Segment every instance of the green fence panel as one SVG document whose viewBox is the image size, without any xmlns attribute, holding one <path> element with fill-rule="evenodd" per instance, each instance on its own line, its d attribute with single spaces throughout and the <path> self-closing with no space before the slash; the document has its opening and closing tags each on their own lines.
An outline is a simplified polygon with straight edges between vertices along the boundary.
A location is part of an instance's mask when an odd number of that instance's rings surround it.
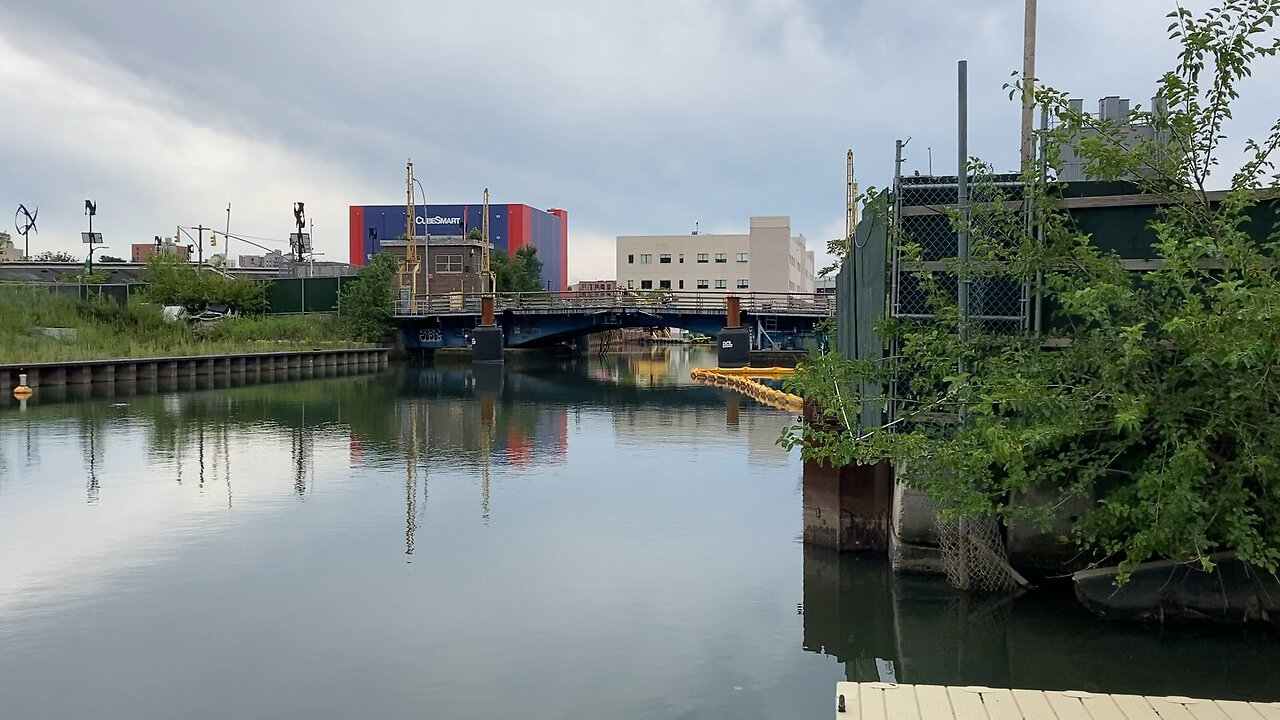
<svg viewBox="0 0 1280 720">
<path fill-rule="evenodd" d="M 279 278 L 269 281 L 266 290 L 266 295 L 268 306 L 268 313 L 272 314 L 289 313 L 298 313 L 302 311 L 302 295 L 301 280 L 297 278 Z"/>
<path fill-rule="evenodd" d="M 335 276 L 330 277 L 320 277 L 303 279 L 305 306 L 306 312 L 337 312 L 338 291 L 340 279 Z"/>
<path fill-rule="evenodd" d="M 269 282 L 266 293 L 270 314 L 313 312 L 321 313 L 336 312 L 339 292 L 343 278 L 335 276 L 310 278 L 278 278 Z"/>
</svg>

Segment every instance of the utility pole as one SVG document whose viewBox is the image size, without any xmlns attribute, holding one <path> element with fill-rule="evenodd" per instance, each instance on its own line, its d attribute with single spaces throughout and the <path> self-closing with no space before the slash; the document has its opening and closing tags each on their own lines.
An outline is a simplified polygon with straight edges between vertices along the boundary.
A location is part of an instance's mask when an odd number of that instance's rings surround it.
<svg viewBox="0 0 1280 720">
<path fill-rule="evenodd" d="M 232 265 L 232 258 L 229 247 L 230 239 L 229 233 L 231 213 L 231 203 L 229 202 L 227 206 L 226 215 L 226 222 L 224 236 L 224 242 L 225 266 L 230 268 Z"/>
<path fill-rule="evenodd" d="M 198 257 L 198 268 L 203 270 L 203 234 L 205 230 L 210 230 L 213 228 L 207 228 L 202 225 L 196 227 L 198 231 L 197 251 Z"/>
<path fill-rule="evenodd" d="M 1035 103 L 1034 93 L 1037 11 L 1037 0 L 1025 0 L 1023 69 L 1022 74 L 1023 85 L 1022 93 L 1021 136 L 1021 169 L 1024 173 L 1030 171 L 1034 161 L 1035 151 L 1033 139 L 1033 110 Z"/>
</svg>

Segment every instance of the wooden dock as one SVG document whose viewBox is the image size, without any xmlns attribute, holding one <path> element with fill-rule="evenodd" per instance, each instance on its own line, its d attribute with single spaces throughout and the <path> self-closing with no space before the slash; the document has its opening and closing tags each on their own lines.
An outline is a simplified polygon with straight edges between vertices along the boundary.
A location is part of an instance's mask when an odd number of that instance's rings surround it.
<svg viewBox="0 0 1280 720">
<path fill-rule="evenodd" d="M 980 687 L 951 687 L 931 685 L 910 685 L 874 682 L 867 683 L 839 682 L 836 691 L 836 720 L 1280 720 L 1280 702 L 1252 702 L 1197 699 L 1185 697 L 1153 697 L 1072 691 L 1015 690 Z"/>
</svg>

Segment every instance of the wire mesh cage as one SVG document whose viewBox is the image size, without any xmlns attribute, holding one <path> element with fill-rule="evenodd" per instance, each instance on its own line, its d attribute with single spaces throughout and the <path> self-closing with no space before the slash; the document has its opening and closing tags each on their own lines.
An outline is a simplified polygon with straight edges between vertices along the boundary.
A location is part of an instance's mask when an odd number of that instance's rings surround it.
<svg viewBox="0 0 1280 720">
<path fill-rule="evenodd" d="M 1017 588 L 1018 584 L 1010 570 L 1000 525 L 994 518 L 939 514 L 937 523 L 940 554 L 949 584 L 961 590 L 985 593 L 1009 592 Z"/>
</svg>

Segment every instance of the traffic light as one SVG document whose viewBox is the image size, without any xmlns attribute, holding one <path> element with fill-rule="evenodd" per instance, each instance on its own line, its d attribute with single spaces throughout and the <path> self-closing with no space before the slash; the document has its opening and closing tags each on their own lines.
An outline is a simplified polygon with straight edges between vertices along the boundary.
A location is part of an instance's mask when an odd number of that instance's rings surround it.
<svg viewBox="0 0 1280 720">
<path fill-rule="evenodd" d="M 209 243 L 211 247 L 215 247 L 217 245 L 217 241 L 216 234 L 211 233 L 210 242 L 211 243 Z"/>
</svg>

